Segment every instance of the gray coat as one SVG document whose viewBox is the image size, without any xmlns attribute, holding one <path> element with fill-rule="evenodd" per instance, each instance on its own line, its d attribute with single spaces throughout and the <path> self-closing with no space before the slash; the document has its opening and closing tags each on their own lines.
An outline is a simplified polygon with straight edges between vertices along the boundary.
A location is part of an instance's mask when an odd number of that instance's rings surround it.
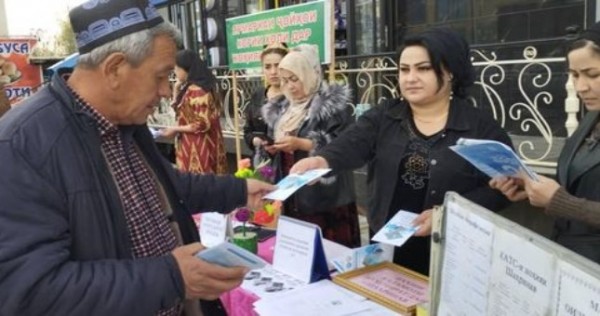
<svg viewBox="0 0 600 316">
<path fill-rule="evenodd" d="M 600 145 L 596 145 L 590 153 L 587 160 L 583 161 L 581 166 L 573 166 L 573 160 L 577 152 L 598 121 L 600 113 L 597 111 L 587 113 L 575 133 L 567 140 L 559 158 L 558 165 L 558 181 L 568 192 L 576 197 L 583 198 L 593 201 L 600 201 L 600 189 L 598 189 L 600 176 Z M 563 218 L 558 218 L 555 223 L 554 232 L 553 237 L 557 242 L 574 251 L 600 264 L 600 229 L 582 221 Z M 577 170 L 577 174 L 573 174 L 573 170 Z"/>
<path fill-rule="evenodd" d="M 337 137 L 353 122 L 350 108 L 348 104 L 350 97 L 350 91 L 348 87 L 335 84 L 331 85 L 322 82 L 320 89 L 311 100 L 307 116 L 301 124 L 296 136 L 312 140 L 315 146 L 311 152 L 299 151 L 294 151 L 294 161 L 310 156 Z M 349 204 L 355 201 L 354 185 L 352 171 L 348 170 L 328 175 L 317 184 L 303 187 L 295 193 L 293 197 L 297 211 L 307 214 L 328 211 L 332 211 L 335 207 Z M 269 102 L 262 107 L 263 118 L 269 129 L 269 136 L 274 137 L 273 129 L 289 105 L 289 102 Z M 281 152 L 273 157 L 278 180 L 284 176 L 281 163 Z"/>
</svg>

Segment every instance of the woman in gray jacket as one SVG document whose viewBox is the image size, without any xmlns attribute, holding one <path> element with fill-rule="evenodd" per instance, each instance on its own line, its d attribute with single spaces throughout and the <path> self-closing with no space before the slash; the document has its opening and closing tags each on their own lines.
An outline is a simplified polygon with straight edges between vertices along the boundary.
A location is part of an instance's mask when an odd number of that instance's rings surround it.
<svg viewBox="0 0 600 316">
<path fill-rule="evenodd" d="M 600 178 L 600 122 L 600 21 L 581 34 L 569 47 L 567 57 L 570 73 L 577 93 L 588 111 L 575 132 L 566 142 L 558 161 L 557 174 L 557 181 L 541 176 L 539 182 L 516 178 L 511 179 L 501 178 L 490 181 L 491 186 L 500 190 L 511 200 L 516 201 L 528 198 L 532 205 L 545 209 L 548 214 L 558 216 L 554 226 L 553 239 L 568 248 L 600 264 L 600 191 L 597 186 Z"/>
</svg>

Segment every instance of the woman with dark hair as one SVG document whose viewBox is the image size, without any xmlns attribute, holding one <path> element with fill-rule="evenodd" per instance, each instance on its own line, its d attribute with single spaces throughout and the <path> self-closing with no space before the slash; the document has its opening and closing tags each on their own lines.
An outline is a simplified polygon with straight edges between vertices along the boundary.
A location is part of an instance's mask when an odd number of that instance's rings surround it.
<svg viewBox="0 0 600 316">
<path fill-rule="evenodd" d="M 274 144 L 263 146 L 272 157 L 277 180 L 289 174 L 289 170 L 296 161 L 312 155 L 318 150 L 337 137 L 353 122 L 348 103 L 351 93 L 347 86 L 324 83 L 317 48 L 312 45 L 302 44 L 293 48 L 280 62 L 279 69 L 282 90 L 288 102 L 283 103 L 269 102 L 262 107 L 262 114 L 269 128 L 268 135 L 274 140 Z M 318 184 L 303 187 L 285 201 L 283 209 L 285 215 L 319 225 L 325 238 L 350 247 L 360 247 L 360 233 L 352 173 L 351 169 L 321 179 Z"/>
<path fill-rule="evenodd" d="M 267 84 L 266 88 L 262 88 L 254 93 L 250 102 L 247 106 L 245 112 L 244 139 L 247 145 L 254 153 L 255 159 L 254 163 L 266 157 L 262 148 L 270 143 L 266 137 L 267 131 L 267 127 L 262 116 L 261 107 L 268 102 L 277 103 L 287 102 L 281 90 L 278 66 L 283 57 L 288 53 L 288 46 L 284 43 L 276 42 L 265 46 L 260 56 L 264 76 Z"/>
<path fill-rule="evenodd" d="M 492 117 L 472 106 L 467 100 L 467 88 L 473 84 L 474 74 L 469 57 L 469 45 L 458 33 L 444 28 L 435 28 L 405 39 L 400 51 L 398 80 L 402 98 L 390 100 L 364 113 L 351 128 L 317 152 L 316 156 L 299 161 L 290 172 L 301 172 L 316 168 L 332 168 L 334 173 L 360 167 L 368 163 L 368 186 L 370 197 L 367 213 L 371 236 L 377 231 L 401 209 L 419 214 L 415 223 L 421 225 L 415 236 L 411 238 L 402 246 L 395 249 L 394 262 L 427 276 L 429 268 L 431 220 L 431 210 L 433 206 L 442 204 L 446 192 L 452 190 L 475 202 L 495 211 L 504 207 L 508 201 L 501 193 L 490 188 L 487 184 L 489 178 L 449 149 L 460 137 L 498 140 L 510 146 L 511 142 L 507 134 Z"/>
<path fill-rule="evenodd" d="M 176 151 L 176 165 L 182 170 L 198 173 L 210 173 L 223 174 L 227 173 L 226 158 L 220 121 L 221 103 L 219 97 L 215 91 L 216 79 L 205 63 L 196 52 L 189 50 L 184 50 L 177 53 L 175 70 L 176 80 L 174 90 L 174 100 L 172 104 L 175 109 L 178 126 L 166 128 L 161 134 L 166 137 L 176 137 L 175 147 Z"/>
<path fill-rule="evenodd" d="M 559 157 L 557 169 L 558 181 L 539 175 L 539 181 L 531 181 L 525 178 L 496 178 L 489 182 L 491 186 L 500 190 L 512 201 L 528 199 L 531 204 L 538 207 L 550 215 L 557 216 L 552 237 L 560 244 L 600 264 L 600 191 L 597 186 L 600 178 L 600 122 L 600 21 L 579 36 L 567 49 L 567 57 L 569 72 L 578 95 L 584 103 L 587 113 L 574 133 L 566 142 Z"/>
</svg>

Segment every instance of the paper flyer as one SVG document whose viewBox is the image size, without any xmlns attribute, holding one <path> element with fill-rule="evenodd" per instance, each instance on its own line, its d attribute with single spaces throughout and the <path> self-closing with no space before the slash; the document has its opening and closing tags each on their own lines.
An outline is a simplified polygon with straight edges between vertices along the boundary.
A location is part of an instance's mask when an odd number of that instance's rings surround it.
<svg viewBox="0 0 600 316">
<path fill-rule="evenodd" d="M 205 249 L 196 254 L 197 257 L 205 261 L 226 267 L 243 266 L 252 269 L 258 269 L 263 267 L 268 264 L 266 261 L 254 254 L 229 242 L 224 242 L 214 247 Z"/>
<path fill-rule="evenodd" d="M 278 200 L 283 201 L 286 199 L 303 186 L 319 178 L 328 173 L 332 169 L 325 168 L 323 169 L 315 169 L 307 171 L 301 174 L 290 174 L 284 178 L 276 184 L 277 188 L 276 190 L 271 192 L 263 197 L 265 199 Z"/>
<path fill-rule="evenodd" d="M 492 140 L 484 140 L 460 138 L 455 146 L 450 146 L 450 149 L 454 151 L 472 164 L 478 169 L 492 178 L 503 176 L 513 177 L 518 176 L 522 171 L 526 174 L 533 180 L 537 181 L 537 177 L 534 172 L 527 167 L 510 147 L 503 143 Z"/>
<path fill-rule="evenodd" d="M 387 223 L 376 233 L 372 240 L 375 241 L 396 246 L 401 246 L 417 231 L 418 227 L 412 225 L 412 223 L 419 214 L 414 213 L 402 210 L 399 210 L 389 222 Z"/>
<path fill-rule="evenodd" d="M 338 257 L 331 260 L 334 267 L 341 273 L 350 271 L 367 266 L 374 265 L 385 261 L 392 262 L 393 259 L 394 247 L 391 245 L 380 243 L 376 243 L 354 249 L 349 253 L 343 256 Z"/>
</svg>

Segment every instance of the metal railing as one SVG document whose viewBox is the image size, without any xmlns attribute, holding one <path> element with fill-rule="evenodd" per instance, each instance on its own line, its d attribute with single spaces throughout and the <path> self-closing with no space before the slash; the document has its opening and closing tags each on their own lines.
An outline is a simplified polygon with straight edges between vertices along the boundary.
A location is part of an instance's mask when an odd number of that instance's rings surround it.
<svg viewBox="0 0 600 316">
<path fill-rule="evenodd" d="M 581 106 L 566 72 L 565 57 L 541 57 L 534 46 L 522 47 L 522 58 L 503 59 L 494 51 L 487 49 L 472 49 L 472 60 L 477 72 L 475 85 L 472 89 L 470 99 L 475 106 L 490 112 L 512 137 L 517 152 L 527 164 L 545 173 L 553 173 L 565 139 L 577 127 Z M 373 106 L 386 99 L 398 97 L 397 80 L 397 62 L 392 53 L 366 56 L 351 56 L 341 57 L 336 61 L 335 80 L 348 84 L 353 88 L 354 98 L 350 106 L 356 111 L 358 104 L 368 104 Z M 235 92 L 232 82 L 233 73 L 226 68 L 216 69 L 224 104 L 224 131 L 226 136 L 231 137 L 235 135 L 233 116 L 233 92 L 238 94 L 240 116 L 243 122 L 244 109 L 250 102 L 252 94 L 263 85 L 261 74 L 257 72 L 236 72 L 238 86 Z"/>
</svg>

